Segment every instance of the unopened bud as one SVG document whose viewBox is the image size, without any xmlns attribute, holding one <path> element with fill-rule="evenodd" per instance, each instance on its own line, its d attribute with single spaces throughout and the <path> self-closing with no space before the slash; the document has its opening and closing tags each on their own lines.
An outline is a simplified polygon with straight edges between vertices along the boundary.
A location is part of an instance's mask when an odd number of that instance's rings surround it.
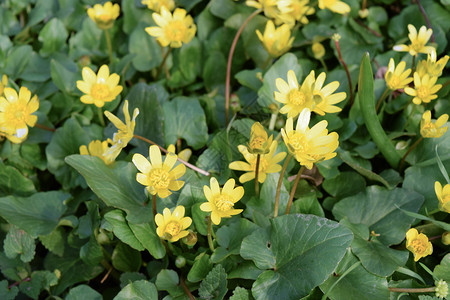
<svg viewBox="0 0 450 300">
<path fill-rule="evenodd" d="M 278 111 L 279 107 L 276 103 L 271 103 L 268 107 L 271 112 L 272 113 L 276 113 Z"/>
<path fill-rule="evenodd" d="M 336 34 L 333 34 L 332 39 L 333 40 L 336 42 L 338 42 L 341 38 L 341 37 L 338 33 L 334 33 Z"/>
<path fill-rule="evenodd" d="M 325 50 L 324 46 L 320 43 L 318 42 L 316 42 L 312 44 L 312 51 L 315 58 L 319 60 L 325 55 Z"/>
<path fill-rule="evenodd" d="M 182 240 L 187 246 L 192 247 L 197 243 L 198 238 L 196 233 L 190 230 L 189 229 L 189 234 L 185 237 Z"/>
<path fill-rule="evenodd" d="M 241 108 L 240 101 L 239 97 L 235 94 L 232 94 L 231 97 L 231 106 L 233 113 L 239 112 Z"/>
<path fill-rule="evenodd" d="M 89 56 L 85 55 L 81 57 L 80 56 L 79 62 L 82 67 L 85 67 L 90 65 L 91 64 L 91 60 Z"/>
<path fill-rule="evenodd" d="M 367 8 L 366 9 L 362 9 L 358 11 L 358 13 L 360 17 L 360 18 L 364 19 L 365 17 L 366 19 L 369 14 L 369 12 Z"/>
<path fill-rule="evenodd" d="M 441 240 L 444 245 L 450 245 L 450 231 L 446 231 L 448 232 L 444 232 L 442 235 L 442 236 Z"/>
<path fill-rule="evenodd" d="M 185 266 L 186 264 L 186 259 L 182 256 L 177 256 L 175 262 L 175 264 L 177 268 L 181 268 Z"/>
</svg>

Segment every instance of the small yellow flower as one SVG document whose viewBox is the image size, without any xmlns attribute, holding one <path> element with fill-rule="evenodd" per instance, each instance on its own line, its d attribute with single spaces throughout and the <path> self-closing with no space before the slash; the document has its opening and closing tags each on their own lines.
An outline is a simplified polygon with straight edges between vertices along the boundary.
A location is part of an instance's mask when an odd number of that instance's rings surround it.
<svg viewBox="0 0 450 300">
<path fill-rule="evenodd" d="M 441 89 L 442 85 L 437 83 L 436 85 L 437 77 L 430 77 L 427 73 L 421 78 L 416 71 L 414 74 L 414 89 L 409 87 L 404 88 L 405 93 L 409 95 L 414 97 L 412 100 L 414 104 L 419 105 L 423 102 L 428 104 L 432 100 L 437 98 L 436 93 Z"/>
<path fill-rule="evenodd" d="M 270 151 L 270 147 L 272 143 L 273 139 L 273 138 L 272 134 L 269 138 L 267 133 L 264 128 L 259 122 L 256 122 L 252 125 L 250 139 L 248 144 L 247 146 L 248 152 L 252 153 L 253 154 L 266 154 Z"/>
<path fill-rule="evenodd" d="M 312 48 L 311 48 L 315 59 L 316 59 L 320 60 L 325 54 L 325 49 L 323 45 L 319 42 L 315 42 L 312 44 Z"/>
<path fill-rule="evenodd" d="M 32 115 L 39 107 L 39 101 L 37 95 L 31 98 L 31 92 L 25 87 L 21 87 L 18 94 L 14 89 L 6 87 L 3 92 L 3 96 L 0 97 L 0 130 L 12 143 L 21 143 L 27 138 L 28 132 L 28 126 L 34 127 L 37 121 L 37 116 Z"/>
<path fill-rule="evenodd" d="M 85 94 L 80 99 L 83 103 L 88 104 L 94 104 L 98 107 L 103 107 L 106 102 L 110 102 L 114 100 L 121 92 L 123 88 L 119 84 L 120 76 L 115 73 L 110 75 L 109 68 L 106 64 L 100 67 L 97 75 L 88 67 L 84 67 L 82 70 L 82 74 L 83 80 L 77 81 L 77 88 Z"/>
<path fill-rule="evenodd" d="M 423 115 L 420 124 L 420 132 L 423 138 L 438 138 L 440 137 L 447 131 L 448 127 L 446 126 L 444 127 L 449 118 L 449 115 L 445 114 L 444 114 L 437 119 L 435 123 L 434 124 L 431 120 L 431 113 L 428 109 Z"/>
<path fill-rule="evenodd" d="M 440 210 L 445 212 L 450 213 L 450 184 L 446 184 L 443 188 L 440 182 L 436 181 L 435 184 L 435 192 L 439 201 L 439 208 Z"/>
<path fill-rule="evenodd" d="M 4 75 L 3 74 L 2 79 L 0 82 L 0 96 L 2 96 L 5 88 L 7 87 L 8 79 L 6 75 Z"/>
<path fill-rule="evenodd" d="M 266 174 L 279 172 L 281 170 L 281 166 L 277 164 L 284 159 L 286 155 L 286 152 L 281 152 L 275 155 L 274 155 L 278 144 L 277 141 L 273 141 L 270 147 L 270 151 L 266 154 L 260 156 L 259 168 L 258 175 L 258 182 L 263 183 L 266 178 Z M 229 168 L 233 170 L 243 171 L 248 172 L 240 176 L 239 180 L 242 184 L 255 178 L 255 174 L 256 166 L 257 155 L 249 153 L 246 146 L 240 145 L 237 147 L 244 157 L 247 162 L 240 161 L 236 161 L 229 164 Z"/>
<path fill-rule="evenodd" d="M 309 0 L 279 0 L 277 3 L 279 9 L 284 18 L 285 23 L 289 25 L 292 28 L 295 24 L 296 20 L 297 21 L 303 24 L 308 24 L 309 22 L 307 16 L 315 13 L 315 9 L 309 5 Z"/>
<path fill-rule="evenodd" d="M 163 164 L 161 154 L 158 146 L 152 145 L 149 149 L 149 153 L 151 164 L 142 154 L 134 154 L 132 160 L 137 169 L 141 172 L 136 175 L 136 179 L 140 184 L 144 185 L 149 193 L 153 195 L 157 194 L 161 198 L 165 198 L 172 194 L 172 191 L 178 191 L 183 187 L 184 181 L 176 180 L 185 174 L 186 170 L 184 164 L 180 164 L 174 168 L 177 161 L 177 155 L 172 153 L 168 153 Z"/>
<path fill-rule="evenodd" d="M 305 108 L 299 116 L 295 131 L 293 128 L 293 119 L 288 117 L 285 128 L 281 129 L 283 139 L 288 149 L 294 156 L 299 163 L 309 169 L 312 169 L 314 163 L 330 159 L 336 156 L 335 151 L 339 144 L 338 140 L 339 136 L 335 131 L 329 134 L 326 128 L 328 124 L 325 120 L 321 121 L 310 129 L 308 127 L 310 119 L 310 109 Z"/>
<path fill-rule="evenodd" d="M 275 91 L 274 96 L 275 100 L 285 105 L 278 111 L 283 114 L 287 114 L 287 118 L 293 118 L 299 115 L 304 108 L 309 108 L 311 111 L 315 105 L 313 97 L 314 79 L 314 74 L 310 73 L 306 78 L 300 87 L 295 74 L 293 70 L 289 70 L 287 74 L 288 83 L 281 78 L 277 78 L 275 83 L 277 88 L 279 92 Z"/>
<path fill-rule="evenodd" d="M 206 198 L 208 202 L 201 204 L 200 209 L 206 212 L 211 212 L 211 218 L 212 222 L 216 225 L 220 224 L 222 218 L 228 218 L 232 216 L 241 213 L 244 209 L 234 209 L 234 204 L 240 200 L 244 194 L 244 187 L 238 187 L 234 188 L 235 184 L 235 179 L 229 179 L 224 186 L 222 190 L 216 178 L 212 177 L 210 180 L 210 187 L 205 185 L 203 189 Z"/>
<path fill-rule="evenodd" d="M 418 34 L 416 29 L 413 25 L 409 24 L 408 27 L 409 32 L 408 36 L 411 42 L 409 46 L 403 44 L 394 46 L 393 50 L 401 52 L 409 52 L 411 56 L 415 56 L 421 53 L 430 53 L 435 49 L 431 46 L 425 46 L 432 34 L 432 29 L 426 29 L 425 25 L 420 28 Z"/>
<path fill-rule="evenodd" d="M 148 27 L 145 29 L 148 34 L 156 38 L 160 45 L 164 47 L 169 46 L 173 48 L 180 48 L 183 43 L 187 44 L 194 38 L 196 31 L 196 26 L 194 23 L 193 18 L 189 15 L 186 16 L 186 10 L 179 8 L 175 9 L 173 16 L 168 9 L 163 6 L 160 13 L 154 13 L 151 15 L 158 26 Z"/>
<path fill-rule="evenodd" d="M 156 233 L 157 231 L 158 236 L 170 242 L 175 242 L 182 238 L 186 237 L 190 233 L 186 230 L 191 224 L 193 220 L 189 217 L 184 217 L 185 213 L 185 207 L 180 205 L 176 207 L 172 214 L 169 208 L 164 208 L 163 214 L 156 214 L 155 218 L 155 222 L 157 226 Z"/>
<path fill-rule="evenodd" d="M 406 248 L 414 254 L 414 261 L 418 261 L 419 259 L 428 255 L 432 254 L 433 250 L 433 248 L 431 242 L 429 242 L 428 238 L 425 234 L 421 233 L 419 234 L 417 230 L 414 228 L 410 228 L 406 234 Z"/>
<path fill-rule="evenodd" d="M 133 112 L 133 117 L 131 120 L 128 105 L 128 100 L 125 100 L 123 107 L 123 111 L 125 119 L 125 124 L 117 117 L 108 111 L 104 112 L 105 116 L 113 123 L 118 130 L 118 132 L 113 134 L 113 144 L 118 144 L 121 148 L 125 148 L 130 140 L 133 138 L 134 134 L 135 124 L 136 124 L 135 120 L 139 113 L 139 109 L 135 108 Z"/>
<path fill-rule="evenodd" d="M 391 90 L 404 89 L 414 78 L 408 77 L 411 73 L 411 69 L 405 70 L 406 64 L 403 60 L 396 67 L 393 59 L 391 58 L 389 62 L 387 71 L 385 75 L 385 80 L 388 88 Z"/>
<path fill-rule="evenodd" d="M 178 153 L 178 158 L 179 158 L 187 162 L 188 162 L 192 154 L 192 150 L 188 148 L 184 149 Z M 176 154 L 175 146 L 172 144 L 171 144 L 167 147 L 167 151 L 172 153 L 175 154 Z"/>
<path fill-rule="evenodd" d="M 426 74 L 433 77 L 438 77 L 442 75 L 442 72 L 447 63 L 449 59 L 449 55 L 446 55 L 440 59 L 436 62 L 436 51 L 433 49 L 428 55 L 427 60 L 422 60 L 418 63 L 416 71 L 419 75 L 419 77 L 423 77 Z"/>
<path fill-rule="evenodd" d="M 291 33 L 288 25 L 284 24 L 276 29 L 274 24 L 270 19 L 266 24 L 264 35 L 262 35 L 260 31 L 256 30 L 258 37 L 262 43 L 264 47 L 271 57 L 276 58 L 280 56 L 286 52 L 290 49 L 294 40 L 294 37 L 291 37 Z"/>
<path fill-rule="evenodd" d="M 161 8 L 164 7 L 170 11 L 173 11 L 175 7 L 175 3 L 174 0 L 143 0 L 140 2 L 144 5 L 147 5 L 148 8 L 156 12 L 160 12 Z"/>
<path fill-rule="evenodd" d="M 111 161 L 110 157 L 104 155 L 109 149 L 108 145 L 108 141 L 104 141 L 96 140 L 95 141 L 91 141 L 88 146 L 84 145 L 80 146 L 79 150 L 81 155 L 86 155 L 95 156 L 100 158 L 108 165 L 114 162 L 115 157 Z"/>
<path fill-rule="evenodd" d="M 262 9 L 266 17 L 270 19 L 275 19 L 275 20 L 277 24 L 285 23 L 287 23 L 282 21 L 282 14 L 278 6 L 277 0 L 258 0 L 260 1 L 247 0 L 246 3 L 247 6 L 253 7 L 258 9 Z"/>
<path fill-rule="evenodd" d="M 96 24 L 99 28 L 104 30 L 108 29 L 112 27 L 114 22 L 118 17 L 120 13 L 120 8 L 118 4 L 113 4 L 109 1 L 102 6 L 101 4 L 95 4 L 93 8 L 89 8 L 87 11 L 88 15 Z"/>
<path fill-rule="evenodd" d="M 323 71 L 315 80 L 313 89 L 314 101 L 315 105 L 312 110 L 316 113 L 322 116 L 326 113 L 334 113 L 339 112 L 343 109 L 333 105 L 338 103 L 342 101 L 346 98 L 346 92 L 341 92 L 333 94 L 339 87 L 339 81 L 334 81 L 330 83 L 323 87 L 324 82 L 326 77 L 326 75 Z M 312 77 L 314 81 L 314 71 L 311 71 Z"/>
<path fill-rule="evenodd" d="M 346 3 L 338 0 L 319 0 L 319 8 L 322 9 L 328 9 L 336 13 L 341 14 L 346 14 L 350 12 L 351 10 L 350 6 Z"/>
</svg>

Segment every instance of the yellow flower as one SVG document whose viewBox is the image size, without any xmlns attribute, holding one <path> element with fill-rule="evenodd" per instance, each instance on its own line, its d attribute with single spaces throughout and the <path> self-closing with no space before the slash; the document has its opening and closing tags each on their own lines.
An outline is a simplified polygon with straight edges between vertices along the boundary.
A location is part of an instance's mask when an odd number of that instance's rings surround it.
<svg viewBox="0 0 450 300">
<path fill-rule="evenodd" d="M 241 213 L 244 209 L 234 209 L 234 204 L 241 199 L 244 194 L 244 190 L 243 187 L 238 187 L 234 188 L 235 184 L 235 179 L 229 179 L 224 186 L 222 190 L 216 178 L 212 177 L 210 180 L 210 187 L 205 185 L 203 189 L 206 198 L 208 202 L 201 204 L 200 209 L 206 212 L 211 212 L 211 218 L 212 222 L 216 225 L 220 224 L 222 218 L 228 218 L 232 216 Z"/>
<path fill-rule="evenodd" d="M 445 212 L 450 213 L 450 184 L 446 184 L 443 188 L 440 182 L 436 181 L 435 184 L 435 192 L 439 201 L 439 208 L 440 210 Z"/>
<path fill-rule="evenodd" d="M 309 22 L 307 16 L 315 13 L 315 9 L 309 6 L 309 0 L 279 0 L 277 3 L 279 9 L 283 16 L 285 16 L 284 20 L 287 25 L 292 28 L 295 24 L 296 20 L 297 21 L 303 24 L 308 24 Z"/>
<path fill-rule="evenodd" d="M 418 63 L 416 71 L 419 75 L 419 77 L 423 77 L 426 74 L 433 77 L 438 77 L 442 75 L 442 72 L 447 63 L 449 59 L 449 56 L 447 55 L 443 57 L 436 62 L 436 51 L 433 49 L 428 55 L 427 60 L 422 60 Z"/>
<path fill-rule="evenodd" d="M 278 78 L 276 80 L 276 86 L 279 92 L 275 91 L 274 96 L 275 100 L 285 105 L 278 111 L 283 114 L 287 114 L 288 118 L 295 117 L 300 114 L 300 113 L 304 108 L 308 108 L 312 110 L 315 105 L 313 97 L 314 80 L 314 76 L 313 72 L 308 75 L 301 86 L 299 86 L 295 73 L 290 69 L 287 74 L 288 83 L 283 80 L 284 79 Z"/>
<path fill-rule="evenodd" d="M 432 254 L 433 250 L 433 248 L 431 242 L 429 242 L 428 237 L 424 234 L 420 233 L 419 235 L 418 231 L 414 228 L 410 228 L 406 234 L 406 248 L 414 254 L 414 261 L 418 261 L 419 259 L 428 255 Z"/>
<path fill-rule="evenodd" d="M 411 69 L 407 69 L 405 72 L 406 63 L 402 60 L 396 67 L 393 59 L 391 58 L 389 62 L 387 71 L 385 75 L 385 80 L 388 88 L 391 90 L 403 89 L 405 87 L 414 79 L 409 76 L 411 72 Z"/>
<path fill-rule="evenodd" d="M 436 85 L 437 77 L 430 77 L 427 73 L 424 77 L 420 78 L 416 71 L 414 74 L 414 89 L 409 87 L 404 88 L 405 93 L 409 95 L 414 97 L 412 100 L 414 104 L 428 103 L 432 100 L 437 98 L 437 95 L 435 93 L 441 89 L 442 85 L 437 83 Z"/>
<path fill-rule="evenodd" d="M 444 114 L 437 119 L 435 123 L 434 124 L 431 120 L 431 113 L 428 109 L 423 115 L 420 124 L 420 131 L 421 135 L 425 138 L 438 138 L 442 136 L 447 130 L 448 128 L 447 126 L 443 127 L 449 119 L 449 115 L 445 114 Z"/>
<path fill-rule="evenodd" d="M 435 49 L 431 46 L 425 46 L 432 34 L 432 29 L 426 29 L 425 25 L 420 28 L 418 34 L 416 29 L 413 25 L 409 24 L 408 27 L 409 32 L 408 36 L 411 42 L 409 46 L 403 44 L 394 46 L 393 50 L 401 52 L 409 52 L 411 56 L 415 56 L 421 53 L 430 53 Z"/>
<path fill-rule="evenodd" d="M 120 8 L 118 4 L 113 4 L 109 1 L 102 6 L 101 4 L 95 4 L 93 8 L 89 8 L 87 11 L 88 15 L 96 24 L 99 28 L 104 30 L 112 27 L 114 22 L 118 17 L 120 13 Z"/>
<path fill-rule="evenodd" d="M 266 178 L 266 174 L 275 173 L 281 171 L 281 166 L 277 164 L 286 157 L 286 152 L 281 152 L 275 155 L 274 155 L 278 144 L 277 141 L 273 141 L 270 147 L 270 152 L 266 154 L 260 156 L 259 168 L 258 177 L 258 182 L 263 183 Z M 239 180 L 242 184 L 255 178 L 255 174 L 256 166 L 257 155 L 249 153 L 246 146 L 240 145 L 237 147 L 244 157 L 247 162 L 240 161 L 236 161 L 229 164 L 229 168 L 233 170 L 243 171 L 248 172 L 240 176 Z"/>
<path fill-rule="evenodd" d="M 141 172 L 136 175 L 136 179 L 140 184 L 144 185 L 149 193 L 153 195 L 157 194 L 161 198 L 165 198 L 172 194 L 172 191 L 178 191 L 183 187 L 184 181 L 176 180 L 183 176 L 186 170 L 184 164 L 180 164 L 174 168 L 177 161 L 177 155 L 172 153 L 168 153 L 163 164 L 161 154 L 158 146 L 152 145 L 149 149 L 149 153 L 151 164 L 142 154 L 134 154 L 132 160 L 137 169 Z"/>
<path fill-rule="evenodd" d="M 156 12 L 160 12 L 161 8 L 164 7 L 170 11 L 173 11 L 174 7 L 175 9 L 175 4 L 174 0 L 142 0 L 141 4 L 147 5 L 148 8 Z"/>
<path fill-rule="evenodd" d="M 314 57 L 315 58 L 319 60 L 325 55 L 325 49 L 323 45 L 319 42 L 314 42 L 312 45 L 312 50 Z"/>
<path fill-rule="evenodd" d="M 105 116 L 113 123 L 118 130 L 118 132 L 113 135 L 113 143 L 118 144 L 121 148 L 125 148 L 130 140 L 133 138 L 134 134 L 135 124 L 135 120 L 139 113 L 139 109 L 135 108 L 133 112 L 133 117 L 131 120 L 128 105 L 128 100 L 125 100 L 123 107 L 123 111 L 125 119 L 125 124 L 117 117 L 108 111 L 104 112 Z"/>
<path fill-rule="evenodd" d="M 0 82 L 0 96 L 2 96 L 5 88 L 7 87 L 8 79 L 6 75 L 4 75 L 3 74 L 2 79 Z"/>
<path fill-rule="evenodd" d="M 299 163 L 309 169 L 312 169 L 314 163 L 330 159 L 336 156 L 335 151 L 339 144 L 338 139 L 339 135 L 335 132 L 328 134 L 328 130 L 326 128 L 328 124 L 325 120 L 321 121 L 310 129 L 308 128 L 310 117 L 310 109 L 305 108 L 299 116 L 295 131 L 293 128 L 293 119 L 288 117 L 285 128 L 281 129 L 283 139 L 289 150 L 294 156 Z"/>
<path fill-rule="evenodd" d="M 178 158 L 179 158 L 187 162 L 188 162 L 192 154 L 192 150 L 188 148 L 184 149 L 178 153 Z M 175 154 L 176 154 L 175 150 L 175 146 L 172 144 L 170 144 L 167 149 L 167 151 L 172 153 Z"/>
<path fill-rule="evenodd" d="M 247 147 L 248 151 L 253 154 L 266 154 L 270 151 L 270 147 L 272 143 L 273 138 L 272 134 L 269 138 L 267 133 L 264 128 L 259 122 L 256 122 L 252 125 L 250 139 L 248 144 Z"/>
<path fill-rule="evenodd" d="M 350 6 L 346 3 L 338 0 L 319 0 L 319 8 L 322 9 L 328 9 L 336 13 L 341 14 L 346 14 L 350 12 L 351 10 Z"/>
<path fill-rule="evenodd" d="M 339 87 L 339 81 L 334 81 L 330 83 L 323 87 L 324 82 L 326 77 L 326 73 L 322 72 L 315 81 L 313 89 L 314 100 L 315 106 L 313 106 L 313 111 L 318 114 L 322 116 L 326 113 L 332 113 L 339 112 L 343 109 L 333 105 L 338 103 L 342 101 L 346 98 L 346 93 L 344 92 L 333 94 Z M 314 71 L 311 71 L 312 77 L 314 81 Z"/>
<path fill-rule="evenodd" d="M 155 222 L 157 226 L 156 233 L 157 231 L 158 236 L 171 242 L 175 242 L 182 238 L 187 236 L 190 233 L 186 230 L 191 224 L 193 220 L 189 217 L 184 217 L 185 213 L 185 209 L 182 205 L 176 207 L 172 214 L 168 207 L 163 209 L 163 215 L 158 213 L 155 217 Z"/>
<path fill-rule="evenodd" d="M 0 130 L 12 143 L 21 143 L 27 138 L 28 132 L 28 126 L 33 127 L 37 121 L 37 116 L 32 115 L 39 107 L 39 101 L 37 95 L 31 98 L 31 92 L 25 87 L 21 87 L 18 94 L 14 89 L 6 87 L 3 92 L 3 96 L 0 99 Z"/>
<path fill-rule="evenodd" d="M 276 58 L 280 56 L 286 52 L 290 49 L 294 40 L 294 37 L 291 38 L 291 33 L 288 25 L 284 24 L 276 29 L 274 24 L 270 19 L 266 24 L 264 35 L 262 35 L 260 31 L 256 30 L 258 37 L 262 43 L 264 47 L 271 57 Z"/>
<path fill-rule="evenodd" d="M 91 141 L 88 146 L 84 145 L 80 146 L 79 150 L 81 155 L 86 155 L 95 156 L 100 158 L 108 165 L 114 162 L 115 156 L 111 161 L 111 157 L 105 156 L 105 154 L 108 150 L 108 141 L 104 141 L 96 140 L 95 141 Z"/>
<path fill-rule="evenodd" d="M 189 43 L 194 38 L 196 31 L 196 26 L 193 21 L 193 18 L 189 15 L 186 16 L 186 10 L 179 8 L 175 9 L 173 16 L 168 9 L 163 6 L 160 13 L 153 13 L 152 16 L 158 26 L 148 27 L 145 29 L 148 34 L 156 38 L 160 45 L 164 47 L 169 46 L 173 48 L 178 48 L 182 46 L 182 43 Z"/>
<path fill-rule="evenodd" d="M 271 19 L 275 19 L 277 24 L 285 23 L 287 23 L 282 20 L 283 17 L 281 12 L 279 9 L 278 5 L 277 0 L 258 0 L 260 1 L 247 0 L 246 3 L 247 6 L 253 7 L 258 9 L 262 9 L 266 17 L 270 18 Z"/>
<path fill-rule="evenodd" d="M 106 102 L 110 102 L 114 100 L 121 92 L 123 88 L 119 84 L 120 76 L 115 73 L 110 75 L 108 65 L 104 65 L 100 67 L 97 75 L 88 67 L 84 67 L 82 70 L 82 74 L 83 80 L 77 81 L 77 88 L 85 94 L 80 99 L 83 103 L 90 104 L 94 104 L 98 107 L 103 107 Z"/>
</svg>

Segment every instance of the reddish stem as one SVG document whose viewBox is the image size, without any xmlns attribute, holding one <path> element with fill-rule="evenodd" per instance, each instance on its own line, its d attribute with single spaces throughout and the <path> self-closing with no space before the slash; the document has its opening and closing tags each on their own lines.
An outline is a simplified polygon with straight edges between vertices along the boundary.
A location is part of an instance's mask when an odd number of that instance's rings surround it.
<svg viewBox="0 0 450 300">
<path fill-rule="evenodd" d="M 342 57 L 338 40 L 335 40 L 335 43 L 340 61 L 344 67 L 344 68 L 346 72 L 349 85 L 350 93 L 350 106 L 352 106 L 354 101 L 353 92 L 352 83 L 349 71 L 347 66 L 345 62 Z"/>
</svg>

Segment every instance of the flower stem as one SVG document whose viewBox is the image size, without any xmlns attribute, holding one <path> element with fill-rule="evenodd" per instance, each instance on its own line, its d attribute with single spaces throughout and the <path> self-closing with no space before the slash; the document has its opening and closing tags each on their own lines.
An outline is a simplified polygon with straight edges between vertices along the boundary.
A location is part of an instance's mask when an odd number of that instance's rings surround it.
<svg viewBox="0 0 450 300">
<path fill-rule="evenodd" d="M 383 93 L 378 102 L 376 106 L 376 113 L 378 113 L 379 108 L 383 102 L 389 94 L 390 90 L 391 89 L 387 88 L 386 89 Z"/>
<path fill-rule="evenodd" d="M 292 154 L 289 154 L 285 160 L 285 161 L 282 168 L 277 186 L 276 193 L 274 211 L 274 218 L 278 216 L 279 202 L 280 195 L 282 183 L 284 176 L 286 170 L 290 160 L 292 158 Z"/>
<path fill-rule="evenodd" d="M 238 30 L 231 45 L 227 64 L 226 80 L 225 87 L 225 124 L 227 127 L 229 120 L 229 113 L 230 93 L 230 84 L 231 68 L 234 51 L 239 38 L 243 30 L 250 20 L 252 19 L 261 12 L 262 12 L 262 9 L 259 9 L 250 14 Z"/>
<path fill-rule="evenodd" d="M 158 68 L 155 78 L 157 79 L 159 76 L 162 70 L 165 65 L 165 63 L 169 55 L 172 51 L 172 49 L 170 46 L 169 48 L 166 53 L 165 53 L 162 61 L 159 67 Z"/>
<path fill-rule="evenodd" d="M 180 282 L 183 289 L 186 294 L 190 300 L 195 300 L 195 298 L 190 291 L 186 284 L 183 276 L 180 276 Z"/>
<path fill-rule="evenodd" d="M 390 292 L 409 293 L 422 293 L 435 292 L 436 288 L 435 287 L 432 287 L 428 288 L 388 288 Z"/>
<path fill-rule="evenodd" d="M 350 93 L 350 106 L 354 105 L 353 104 L 354 99 L 353 92 L 351 77 L 347 66 L 345 62 L 342 57 L 338 40 L 335 40 L 335 43 L 339 58 L 339 59 L 343 66 L 346 72 L 347 77 L 349 85 Z"/>
<path fill-rule="evenodd" d="M 327 65 L 326 65 L 324 60 L 322 59 L 324 58 L 320 58 L 319 61 L 320 61 L 323 68 L 324 68 L 325 72 L 329 72 L 328 71 Z"/>
<path fill-rule="evenodd" d="M 423 7 L 420 2 L 420 0 L 415 0 L 416 4 L 418 5 L 419 9 L 425 20 L 429 29 L 432 29 L 431 24 Z M 432 33 L 431 38 L 431 42 L 433 43 L 435 42 L 434 33 Z M 413 3 L 415 2 L 413 1 L 412 1 Z"/>
<path fill-rule="evenodd" d="M 259 184 L 258 180 L 259 174 L 260 156 L 262 155 L 258 154 L 257 154 L 255 170 L 255 193 L 258 198 L 259 196 Z"/>
<path fill-rule="evenodd" d="M 293 202 L 293 200 L 298 183 L 305 168 L 306 167 L 302 166 L 299 171 L 292 187 L 289 199 L 286 210 L 285 214 L 289 214 L 291 206 Z"/>
<path fill-rule="evenodd" d="M 153 217 L 155 217 L 157 213 L 157 204 L 156 206 L 157 200 L 157 196 L 155 193 L 152 198 L 152 205 L 153 213 Z"/>
<path fill-rule="evenodd" d="M 275 127 L 278 114 L 278 109 L 276 112 L 271 114 L 271 117 L 269 125 L 269 130 L 273 131 Z"/>
<path fill-rule="evenodd" d="M 35 125 L 36 129 L 37 128 L 52 132 L 55 132 L 56 130 L 57 129 L 51 128 L 50 127 L 37 123 Z"/>
<path fill-rule="evenodd" d="M 411 146 L 402 158 L 399 165 L 399 170 L 401 171 L 405 161 L 407 157 L 410 153 L 411 152 L 416 148 L 423 139 L 422 135 L 416 142 L 412 145 Z"/>
<path fill-rule="evenodd" d="M 207 232 L 208 244 L 211 251 L 214 252 L 214 247 L 212 237 L 212 231 L 213 231 L 212 227 L 212 223 L 211 216 L 208 216 L 207 219 L 208 219 Z"/>
<path fill-rule="evenodd" d="M 108 51 L 110 62 L 111 64 L 113 61 L 113 53 L 111 39 L 110 34 L 108 29 L 104 29 L 106 41 L 107 43 Z"/>
<path fill-rule="evenodd" d="M 105 127 L 105 122 L 103 116 L 103 112 L 101 107 L 97 107 L 97 110 L 100 123 L 103 126 L 101 127 Z"/>
</svg>

